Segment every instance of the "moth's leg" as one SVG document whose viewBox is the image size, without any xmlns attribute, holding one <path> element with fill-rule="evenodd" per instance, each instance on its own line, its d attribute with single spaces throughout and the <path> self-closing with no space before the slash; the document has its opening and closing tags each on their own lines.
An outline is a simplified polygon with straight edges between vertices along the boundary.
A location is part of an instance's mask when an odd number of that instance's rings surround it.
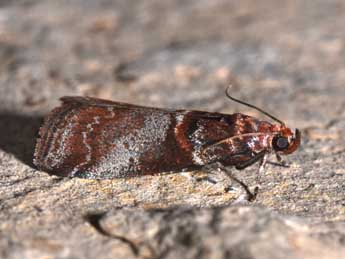
<svg viewBox="0 0 345 259">
<path fill-rule="evenodd" d="M 276 158 L 280 166 L 286 167 L 290 167 L 290 164 L 283 159 L 277 152 L 276 154 Z"/>
<path fill-rule="evenodd" d="M 239 197 L 236 203 L 238 202 L 242 202 L 244 200 L 248 201 L 252 201 L 255 200 L 256 197 L 259 189 L 258 187 L 255 187 L 253 192 L 250 191 L 248 186 L 243 182 L 233 175 L 227 168 L 223 166 L 221 169 L 223 171 L 227 174 L 229 178 L 241 186 L 241 187 L 245 192 L 245 197 Z"/>
<path fill-rule="evenodd" d="M 267 153 L 265 150 L 262 151 L 256 154 L 251 158 L 246 161 L 245 160 L 242 164 L 236 165 L 236 169 L 241 170 L 246 168 L 247 167 L 252 165 L 263 158 Z"/>
<path fill-rule="evenodd" d="M 218 162 L 214 162 L 216 163 L 209 164 L 202 167 L 202 171 L 206 172 L 207 174 L 207 176 L 202 180 L 205 180 L 213 184 L 217 184 L 221 183 L 223 185 L 224 189 L 226 192 L 229 191 L 231 184 L 231 180 L 227 174 L 227 173 L 220 169 L 224 166 L 220 163 Z"/>
<path fill-rule="evenodd" d="M 258 170 L 256 174 L 256 179 L 257 185 L 255 188 L 254 192 L 259 190 L 260 182 L 260 177 L 264 169 L 267 162 L 267 160 L 268 154 L 266 150 L 264 150 L 256 154 L 250 159 L 246 161 L 241 164 L 236 166 L 236 169 L 240 170 L 245 168 L 259 161 L 260 161 L 260 164 Z"/>
<path fill-rule="evenodd" d="M 267 163 L 267 159 L 268 155 L 267 152 L 262 158 L 260 162 L 260 164 L 258 170 L 258 175 L 261 175 L 263 172 Z"/>
<path fill-rule="evenodd" d="M 242 196 L 238 198 L 237 202 L 248 201 L 252 201 L 256 198 L 258 190 L 258 188 L 255 188 L 253 193 L 250 191 L 247 185 L 233 175 L 225 166 L 218 162 L 213 164 L 205 166 L 203 170 L 207 171 L 209 174 L 208 180 L 212 183 L 217 183 L 221 181 L 226 184 L 225 190 L 228 191 L 232 189 L 231 185 L 232 185 L 233 182 L 239 185 L 245 192 L 245 197 Z"/>
<path fill-rule="evenodd" d="M 259 188 L 261 180 L 260 179 L 260 178 L 264 171 L 265 167 L 267 163 L 268 153 L 265 153 L 260 162 L 260 164 L 258 170 L 256 174 L 256 178 L 257 186 L 256 188 Z"/>
</svg>

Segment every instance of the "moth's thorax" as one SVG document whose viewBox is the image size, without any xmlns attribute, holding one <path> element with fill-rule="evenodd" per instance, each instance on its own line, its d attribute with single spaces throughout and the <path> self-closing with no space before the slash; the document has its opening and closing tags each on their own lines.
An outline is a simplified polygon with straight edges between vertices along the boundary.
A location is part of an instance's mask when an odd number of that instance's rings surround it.
<svg viewBox="0 0 345 259">
<path fill-rule="evenodd" d="M 232 134 L 227 138 L 220 138 L 222 139 L 205 147 L 202 153 L 204 163 L 212 163 L 222 158 L 222 162 L 225 164 L 238 164 L 255 156 L 259 153 L 264 152 L 268 153 L 273 152 L 281 154 L 289 154 L 295 151 L 298 147 L 300 143 L 300 134 L 298 130 L 294 134 L 292 130 L 284 125 L 277 124 L 273 124 L 269 122 L 257 119 L 253 117 L 242 114 L 234 114 L 229 117 L 224 118 L 229 121 L 229 126 L 232 130 Z M 286 144 L 286 146 L 282 146 L 282 144 Z"/>
</svg>

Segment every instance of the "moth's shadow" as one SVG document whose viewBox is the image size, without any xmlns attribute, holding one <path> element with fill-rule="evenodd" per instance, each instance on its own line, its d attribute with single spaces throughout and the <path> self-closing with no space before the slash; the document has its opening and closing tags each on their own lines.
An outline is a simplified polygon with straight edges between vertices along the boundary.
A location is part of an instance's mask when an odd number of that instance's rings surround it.
<svg viewBox="0 0 345 259">
<path fill-rule="evenodd" d="M 33 167 L 33 156 L 37 137 L 39 128 L 43 120 L 43 117 L 33 117 L 17 114 L 0 112 L 0 149 L 12 154 L 20 160 L 29 166 Z"/>
</svg>

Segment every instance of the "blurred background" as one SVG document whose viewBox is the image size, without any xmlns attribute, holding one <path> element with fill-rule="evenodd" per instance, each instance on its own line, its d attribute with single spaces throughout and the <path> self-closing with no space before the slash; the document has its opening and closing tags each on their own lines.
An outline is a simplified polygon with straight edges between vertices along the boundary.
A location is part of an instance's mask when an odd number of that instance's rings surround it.
<svg viewBox="0 0 345 259">
<path fill-rule="evenodd" d="M 224 90 L 229 83 L 234 85 L 233 94 L 275 113 L 279 117 L 299 127 L 319 124 L 339 116 L 345 105 L 343 100 L 345 75 L 344 70 L 344 32 L 343 28 L 345 3 L 341 1 L 238 1 L 219 0 L 211 1 L 180 1 L 176 0 L 156 1 L 113 1 L 107 0 L 43 1 L 23 0 L 19 1 L 2 1 L 0 16 L 0 53 L 1 57 L 0 92 L 1 107 L 31 114 L 44 113 L 57 104 L 59 97 L 66 95 L 87 95 L 135 103 L 166 107 L 180 107 L 215 111 L 232 112 L 238 109 L 246 111 L 247 107 L 239 107 L 224 97 Z"/>
<path fill-rule="evenodd" d="M 75 179 L 70 181 L 76 189 L 68 187 L 31 167 L 36 134 L 43 116 L 59 103 L 59 98 L 66 95 L 90 96 L 137 104 L 169 108 L 180 108 L 229 113 L 240 112 L 269 120 L 247 107 L 232 102 L 225 97 L 224 91 L 229 84 L 233 85 L 231 92 L 236 97 L 261 107 L 286 122 L 289 127 L 302 129 L 304 146 L 289 158 L 295 164 L 289 172 L 270 165 L 257 204 L 286 214 L 304 216 L 318 222 L 345 220 L 345 208 L 344 181 L 345 143 L 343 135 L 345 130 L 345 0 L 307 0 L 303 1 L 247 0 L 200 0 L 196 1 L 168 0 L 123 1 L 119 0 L 43 0 L 1 0 L 0 5 L 0 151 L 0 194 L 3 219 L 10 218 L 4 230 L 13 234 L 17 225 L 25 226 L 14 237 L 24 231 L 31 241 L 32 231 L 44 225 L 43 237 L 52 235 L 46 228 L 52 224 L 66 224 L 66 237 L 71 230 L 70 221 L 79 226 L 72 217 L 93 208 L 109 208 L 116 205 L 128 205 L 128 199 L 116 200 L 119 194 L 112 193 L 111 199 L 101 191 L 84 201 L 84 192 L 88 192 L 88 183 Z M 161 189 L 145 196 L 131 196 L 138 187 L 125 185 L 134 204 L 176 204 L 207 206 L 226 204 L 222 195 L 192 199 L 189 192 L 179 200 L 170 195 L 178 193 L 174 188 L 163 195 Z M 19 248 L 9 245 L 15 238 L 0 244 L 7 255 Z M 57 215 L 67 210 L 70 214 L 56 218 L 42 217 L 45 209 Z M 243 176 L 251 186 L 255 185 L 255 176 L 249 173 Z M 84 230 L 72 237 L 78 241 Z M 92 254 L 92 251 L 82 248 L 77 251 Z M 82 205 L 75 205 L 78 199 L 83 200 Z M 36 210 L 32 202 L 41 203 Z M 178 194 L 184 195 L 183 185 Z M 116 190 L 107 187 L 107 193 Z M 26 251 L 32 251 L 31 242 Z M 26 225 L 27 217 L 31 223 Z M 50 231 L 58 231 L 52 227 Z"/>
</svg>

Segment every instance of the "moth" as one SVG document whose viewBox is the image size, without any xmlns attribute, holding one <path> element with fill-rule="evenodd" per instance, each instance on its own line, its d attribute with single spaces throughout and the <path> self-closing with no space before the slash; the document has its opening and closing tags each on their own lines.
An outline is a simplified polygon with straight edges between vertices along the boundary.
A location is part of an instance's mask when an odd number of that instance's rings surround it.
<svg viewBox="0 0 345 259">
<path fill-rule="evenodd" d="M 279 161 L 282 162 L 281 155 L 291 154 L 299 147 L 301 140 L 301 132 L 297 129 L 293 131 L 277 118 L 257 107 L 239 100 L 231 96 L 227 90 L 226 95 L 229 99 L 257 110 L 269 117 L 278 123 L 273 123 L 240 113 L 228 114 L 221 113 L 189 110 L 175 110 L 141 106 L 88 97 L 61 97 L 62 105 L 52 110 L 45 119 L 43 125 L 40 129 L 34 156 L 34 163 L 40 170 L 61 176 L 94 179 L 107 179 L 138 176 L 148 174 L 156 174 L 164 172 L 176 172 L 197 170 L 212 164 L 217 163 L 225 167 L 232 166 L 238 169 L 243 169 L 255 163 L 260 161 L 260 172 L 265 167 L 267 156 L 271 153 L 275 153 Z"/>
</svg>

